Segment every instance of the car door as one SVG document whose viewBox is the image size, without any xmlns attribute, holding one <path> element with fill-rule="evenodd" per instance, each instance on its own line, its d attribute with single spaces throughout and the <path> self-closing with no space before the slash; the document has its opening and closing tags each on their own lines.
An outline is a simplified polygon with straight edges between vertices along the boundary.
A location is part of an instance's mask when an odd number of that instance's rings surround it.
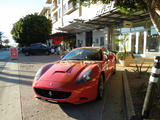
<svg viewBox="0 0 160 120">
<path fill-rule="evenodd" d="M 46 47 L 42 45 L 41 44 L 41 49 L 42 53 L 46 53 L 47 51 L 47 47 Z"/>
<path fill-rule="evenodd" d="M 104 48 L 103 51 L 104 59 L 104 63 L 103 67 L 105 75 L 105 80 L 109 80 L 108 79 L 110 75 L 110 68 L 109 70 L 110 62 L 111 62 L 108 58 L 109 53 L 107 49 Z"/>
<path fill-rule="evenodd" d="M 40 44 L 35 44 L 33 45 L 32 46 L 32 50 L 33 54 L 37 54 L 41 53 Z"/>
</svg>

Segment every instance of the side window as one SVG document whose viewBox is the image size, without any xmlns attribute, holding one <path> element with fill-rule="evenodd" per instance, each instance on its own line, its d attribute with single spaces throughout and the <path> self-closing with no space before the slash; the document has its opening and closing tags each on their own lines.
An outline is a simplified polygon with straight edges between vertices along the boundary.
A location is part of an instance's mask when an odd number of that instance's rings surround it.
<svg viewBox="0 0 160 120">
<path fill-rule="evenodd" d="M 41 44 L 41 48 L 45 49 L 46 47 L 42 45 Z"/>
<path fill-rule="evenodd" d="M 105 59 L 107 59 L 109 54 L 109 51 L 108 50 L 104 48 L 103 52 Z"/>
</svg>

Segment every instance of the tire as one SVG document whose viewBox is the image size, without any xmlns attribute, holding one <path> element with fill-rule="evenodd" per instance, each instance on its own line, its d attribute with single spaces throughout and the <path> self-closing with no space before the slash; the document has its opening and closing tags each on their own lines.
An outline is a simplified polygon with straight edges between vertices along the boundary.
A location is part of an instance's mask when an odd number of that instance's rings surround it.
<svg viewBox="0 0 160 120">
<path fill-rule="evenodd" d="M 31 54 L 29 52 L 25 52 L 25 56 L 29 56 Z"/>
<path fill-rule="evenodd" d="M 112 75 L 114 75 L 116 72 L 116 61 L 114 65 L 114 70 Z"/>
<path fill-rule="evenodd" d="M 49 51 L 46 51 L 45 54 L 48 55 L 49 55 Z"/>
<path fill-rule="evenodd" d="M 99 100 L 103 98 L 104 94 L 104 79 L 102 74 L 101 73 L 99 80 L 97 94 L 97 99 L 99 99 Z"/>
</svg>

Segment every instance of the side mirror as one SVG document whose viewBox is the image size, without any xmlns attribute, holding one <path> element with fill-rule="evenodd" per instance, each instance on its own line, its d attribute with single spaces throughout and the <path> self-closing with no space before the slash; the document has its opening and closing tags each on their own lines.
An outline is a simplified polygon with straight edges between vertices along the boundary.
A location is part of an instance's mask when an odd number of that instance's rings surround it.
<svg viewBox="0 0 160 120">
<path fill-rule="evenodd" d="M 59 57 L 61 58 L 59 59 L 61 59 L 65 56 L 63 55 Z"/>
</svg>

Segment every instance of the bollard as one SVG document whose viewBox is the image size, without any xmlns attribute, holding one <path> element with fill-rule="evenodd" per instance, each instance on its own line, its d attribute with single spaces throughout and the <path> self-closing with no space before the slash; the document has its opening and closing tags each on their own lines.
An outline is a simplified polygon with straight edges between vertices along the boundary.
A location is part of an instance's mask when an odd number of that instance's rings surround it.
<svg viewBox="0 0 160 120">
<path fill-rule="evenodd" d="M 150 113 L 150 110 L 153 104 L 153 101 L 156 96 L 156 92 L 158 80 L 160 76 L 160 56 L 155 56 L 154 59 L 154 64 L 152 68 L 152 72 L 149 79 L 149 82 L 145 98 L 142 111 L 142 118 L 148 118 Z"/>
</svg>

